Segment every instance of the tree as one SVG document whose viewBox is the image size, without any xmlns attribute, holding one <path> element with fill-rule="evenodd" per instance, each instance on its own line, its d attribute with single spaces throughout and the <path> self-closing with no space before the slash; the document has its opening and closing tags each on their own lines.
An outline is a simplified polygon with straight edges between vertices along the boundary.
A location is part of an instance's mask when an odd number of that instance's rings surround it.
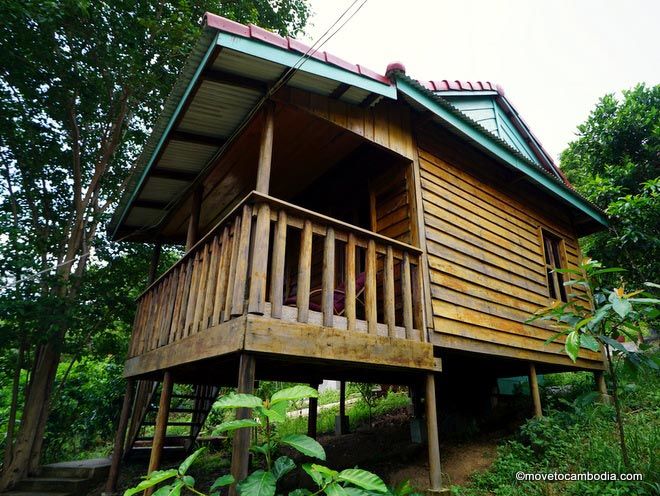
<svg viewBox="0 0 660 496">
<path fill-rule="evenodd" d="M 605 276 L 622 273 L 623 269 L 615 268 L 605 268 L 595 260 L 587 259 L 576 269 L 555 269 L 573 279 L 563 284 L 571 288 L 580 287 L 586 291 L 586 300 L 583 293 L 571 293 L 569 302 L 556 301 L 549 307 L 541 309 L 529 320 L 551 320 L 560 331 L 546 342 L 553 342 L 561 337 L 565 339 L 565 351 L 574 363 L 582 347 L 594 351 L 605 351 L 611 382 L 622 456 L 626 469 L 631 469 L 625 438 L 623 417 L 619 400 L 617 374 L 615 356 L 635 367 L 646 365 L 657 370 L 658 366 L 654 361 L 646 357 L 643 352 L 649 346 L 643 344 L 643 325 L 656 322 L 660 313 L 660 300 L 648 291 L 642 290 L 632 291 L 625 289 L 625 283 L 610 289 L 604 283 Z M 641 351 L 632 351 L 621 344 L 620 340 L 627 340 L 638 345 Z M 649 289 L 659 289 L 660 285 L 653 283 L 645 283 Z"/>
<path fill-rule="evenodd" d="M 584 250 L 587 255 L 609 266 L 620 266 L 627 269 L 627 276 L 631 283 L 640 284 L 647 280 L 659 280 L 660 268 L 656 261 L 660 258 L 660 161 L 660 85 L 649 88 L 641 84 L 629 91 L 624 91 L 622 100 L 611 94 L 602 97 L 584 124 L 578 125 L 578 136 L 561 155 L 561 167 L 577 190 L 606 211 L 612 220 L 612 229 L 608 232 L 601 232 L 588 237 L 584 243 Z"/>
<path fill-rule="evenodd" d="M 102 265 L 122 251 L 108 246 L 102 232 L 109 213 L 123 189 L 131 167 L 193 42 L 199 37 L 201 15 L 207 10 L 290 34 L 301 31 L 309 14 L 307 0 L 175 1 L 116 0 L 110 1 L 62 0 L 49 2 L 11 0 L 0 3 L 0 44 L 3 54 L 0 64 L 0 156 L 2 175 L 0 194 L 0 265 L 3 270 L 0 308 L 10 317 L 0 325 L 8 331 L 2 345 L 17 348 L 22 341 L 32 344 L 30 382 L 18 433 L 12 445 L 0 481 L 0 490 L 11 486 L 38 466 L 55 375 L 66 341 L 86 311 L 81 296 L 89 290 L 89 264 Z"/>
</svg>

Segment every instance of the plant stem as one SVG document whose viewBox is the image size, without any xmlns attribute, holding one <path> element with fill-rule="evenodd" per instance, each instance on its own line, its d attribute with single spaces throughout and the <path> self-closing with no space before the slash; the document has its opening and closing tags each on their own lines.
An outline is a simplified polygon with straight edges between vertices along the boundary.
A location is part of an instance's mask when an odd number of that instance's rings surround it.
<svg viewBox="0 0 660 496">
<path fill-rule="evenodd" d="M 186 485 L 186 489 L 200 496 L 207 496 L 207 495 L 199 491 L 198 491 L 194 488 L 190 486 Z"/>
<path fill-rule="evenodd" d="M 612 391 L 619 434 L 620 446 L 623 460 L 625 467 L 629 472 L 631 468 L 624 433 L 624 426 L 618 394 L 618 382 L 616 373 L 612 359 L 610 347 L 605 346 L 609 369 L 610 374 L 612 378 L 613 391 Z"/>
<path fill-rule="evenodd" d="M 267 467 L 268 471 L 272 470 L 271 469 L 271 455 L 270 451 L 271 447 L 271 431 L 270 422 L 268 416 L 266 416 L 266 441 L 267 445 L 265 450 Z"/>
</svg>

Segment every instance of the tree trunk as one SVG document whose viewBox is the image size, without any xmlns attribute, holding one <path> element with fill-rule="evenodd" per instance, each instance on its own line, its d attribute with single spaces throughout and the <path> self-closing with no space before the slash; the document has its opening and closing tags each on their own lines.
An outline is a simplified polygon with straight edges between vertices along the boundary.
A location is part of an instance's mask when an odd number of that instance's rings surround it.
<svg viewBox="0 0 660 496">
<path fill-rule="evenodd" d="M 15 425 L 17 413 L 20 379 L 23 362 L 23 358 L 25 347 L 25 341 L 21 341 L 19 348 L 16 367 L 13 379 L 12 395 L 6 438 L 4 460 L 3 466 L 5 467 L 9 465 L 11 461 L 11 449 L 13 442 Z"/>
<path fill-rule="evenodd" d="M 35 357 L 35 365 L 21 425 L 15 442 L 11 449 L 11 461 L 4 469 L 0 481 L 0 491 L 11 488 L 31 471 L 38 467 L 43 443 L 43 439 L 50 402 L 50 396 L 60 358 L 59 346 L 54 342 L 59 343 L 60 339 L 54 338 L 50 343 L 40 346 Z"/>
</svg>

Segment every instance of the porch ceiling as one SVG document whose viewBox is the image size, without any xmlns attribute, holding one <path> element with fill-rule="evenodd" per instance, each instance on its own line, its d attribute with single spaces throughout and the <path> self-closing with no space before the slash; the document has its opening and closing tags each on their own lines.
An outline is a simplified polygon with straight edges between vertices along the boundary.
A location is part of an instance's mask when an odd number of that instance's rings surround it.
<svg viewBox="0 0 660 496">
<path fill-rule="evenodd" d="M 314 53 L 301 64 L 302 58 L 308 47 L 288 38 L 283 38 L 255 26 L 244 26 L 207 14 L 204 35 L 188 60 L 138 161 L 135 175 L 116 211 L 110 226 L 112 239 L 142 240 L 154 238 L 154 232 L 159 232 L 168 214 L 184 197 L 201 173 L 215 163 L 271 93 L 281 86 L 291 86 L 353 104 L 373 105 L 382 97 L 396 98 L 396 90 L 384 77 L 321 52 Z"/>
</svg>

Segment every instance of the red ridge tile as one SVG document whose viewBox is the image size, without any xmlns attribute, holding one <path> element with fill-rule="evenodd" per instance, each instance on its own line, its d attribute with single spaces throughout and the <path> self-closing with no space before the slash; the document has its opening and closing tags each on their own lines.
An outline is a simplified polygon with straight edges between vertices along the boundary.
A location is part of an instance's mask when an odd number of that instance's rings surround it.
<svg viewBox="0 0 660 496">
<path fill-rule="evenodd" d="M 286 49 L 290 48 L 289 47 L 287 40 L 283 37 L 276 33 L 267 30 L 253 24 L 249 24 L 250 36 L 255 39 Z"/>
<path fill-rule="evenodd" d="M 242 24 L 212 13 L 207 12 L 204 16 L 204 20 L 207 26 L 223 31 L 244 37 L 250 37 L 250 31 L 249 27 Z"/>
</svg>

